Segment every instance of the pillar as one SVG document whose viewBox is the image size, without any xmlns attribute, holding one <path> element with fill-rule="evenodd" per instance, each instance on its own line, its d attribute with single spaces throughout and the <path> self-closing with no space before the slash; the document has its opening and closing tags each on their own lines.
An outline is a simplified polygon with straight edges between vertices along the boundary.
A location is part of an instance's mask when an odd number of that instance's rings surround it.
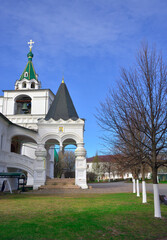
<svg viewBox="0 0 167 240">
<path fill-rule="evenodd" d="M 51 148 L 50 150 L 51 146 L 47 146 L 46 149 L 47 152 L 45 164 L 46 174 L 46 176 L 50 177 L 50 162 L 51 156 L 50 152 Z"/>
<path fill-rule="evenodd" d="M 78 142 L 77 147 L 75 151 L 76 160 L 75 165 L 75 184 L 77 185 L 83 189 L 87 189 L 88 187 L 86 177 L 86 171 L 87 167 L 86 162 L 86 151 L 84 147 L 84 143 L 79 143 Z"/>
<path fill-rule="evenodd" d="M 32 177 L 30 174 L 31 173 L 27 173 L 27 185 L 33 185 L 34 181 L 33 175 Z"/>
<path fill-rule="evenodd" d="M 46 160 L 47 152 L 45 148 L 44 149 L 44 144 L 38 144 L 35 153 L 36 158 L 34 164 L 34 180 L 33 189 L 38 189 L 39 186 L 40 188 L 40 186 L 45 184 L 46 178 Z"/>
<path fill-rule="evenodd" d="M 49 150 L 50 159 L 49 160 L 49 175 L 47 175 L 51 178 L 54 178 L 54 145 L 52 145 Z"/>
</svg>

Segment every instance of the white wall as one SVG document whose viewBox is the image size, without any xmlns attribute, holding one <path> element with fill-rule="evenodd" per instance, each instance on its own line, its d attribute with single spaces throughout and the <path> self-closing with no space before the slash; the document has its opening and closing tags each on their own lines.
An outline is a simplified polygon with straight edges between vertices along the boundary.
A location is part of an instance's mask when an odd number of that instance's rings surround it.
<svg viewBox="0 0 167 240">
<path fill-rule="evenodd" d="M 54 98 L 54 94 L 48 89 L 37 89 L 39 90 L 33 89 L 35 90 L 18 90 L 4 91 L 4 98 L 0 98 L 0 109 L 3 114 L 8 117 L 9 120 L 16 124 L 32 129 L 37 129 L 37 123 L 39 118 L 44 118 L 47 113 L 50 106 Z M 28 96 L 32 99 L 31 102 L 31 114 L 15 114 L 15 99 L 21 95 L 25 95 Z M 2 99 L 3 99 L 3 106 L 1 106 Z"/>
<path fill-rule="evenodd" d="M 9 152 L 10 150 L 10 142 L 8 138 L 9 123 L 2 118 L 1 116 L 0 118 L 0 151 L 5 151 Z"/>
<path fill-rule="evenodd" d="M 14 108 L 15 100 L 18 96 L 22 95 L 26 95 L 30 97 L 32 100 L 32 110 L 31 114 L 45 114 L 48 112 L 48 108 L 51 100 L 52 102 L 54 98 L 54 94 L 48 89 L 41 90 L 43 89 L 38 90 L 34 89 L 35 90 L 16 90 L 4 91 L 4 101 L 2 113 L 5 115 L 13 115 L 14 113 Z"/>
<path fill-rule="evenodd" d="M 3 101 L 3 96 L 0 96 L 0 111 L 2 114 Z"/>
<path fill-rule="evenodd" d="M 37 145 L 35 143 L 31 143 L 27 142 L 28 143 L 23 143 L 22 146 L 21 151 L 21 155 L 24 155 L 29 157 L 33 159 L 35 159 L 36 158 L 35 153 L 35 152 Z"/>
</svg>

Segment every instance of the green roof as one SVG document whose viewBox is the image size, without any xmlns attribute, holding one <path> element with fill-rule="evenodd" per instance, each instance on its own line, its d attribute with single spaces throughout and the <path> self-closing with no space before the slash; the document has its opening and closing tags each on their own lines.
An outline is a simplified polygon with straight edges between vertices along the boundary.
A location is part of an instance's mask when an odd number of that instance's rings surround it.
<svg viewBox="0 0 167 240">
<path fill-rule="evenodd" d="M 0 172 L 0 177 L 16 177 L 23 178 L 21 177 L 26 178 L 25 174 L 21 172 Z"/>
<path fill-rule="evenodd" d="M 24 78 L 28 80 L 35 79 L 37 80 L 37 78 L 35 70 L 32 62 L 33 54 L 31 51 L 30 49 L 30 51 L 27 55 L 28 59 L 28 62 L 19 80 L 25 79 Z"/>
</svg>

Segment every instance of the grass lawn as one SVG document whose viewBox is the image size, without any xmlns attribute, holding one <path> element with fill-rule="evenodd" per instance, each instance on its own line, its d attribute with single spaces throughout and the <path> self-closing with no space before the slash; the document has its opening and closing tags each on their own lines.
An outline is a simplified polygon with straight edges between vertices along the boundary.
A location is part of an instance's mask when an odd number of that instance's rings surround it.
<svg viewBox="0 0 167 240">
<path fill-rule="evenodd" d="M 155 219 L 153 216 L 153 195 L 148 193 L 148 204 L 141 204 L 141 197 L 137 198 L 135 194 L 122 193 L 122 194 L 95 194 L 86 195 L 86 194 L 66 196 L 46 195 L 48 196 L 19 194 L 11 195 L 0 195 L 0 240 L 47 240 L 90 240 L 115 239 L 119 240 L 124 239 L 130 240 L 143 239 L 154 239 L 167 237 L 167 206 L 161 205 L 163 219 Z"/>
<path fill-rule="evenodd" d="M 159 181 L 160 184 L 167 184 L 167 181 Z"/>
</svg>

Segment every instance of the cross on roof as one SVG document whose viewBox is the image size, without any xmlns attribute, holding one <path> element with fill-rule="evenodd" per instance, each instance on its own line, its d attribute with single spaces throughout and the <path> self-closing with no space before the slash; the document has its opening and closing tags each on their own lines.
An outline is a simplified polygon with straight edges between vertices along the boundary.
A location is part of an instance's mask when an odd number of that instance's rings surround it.
<svg viewBox="0 0 167 240">
<path fill-rule="evenodd" d="M 31 39 L 30 42 L 28 42 L 30 50 L 32 49 L 34 43 Z"/>
</svg>

